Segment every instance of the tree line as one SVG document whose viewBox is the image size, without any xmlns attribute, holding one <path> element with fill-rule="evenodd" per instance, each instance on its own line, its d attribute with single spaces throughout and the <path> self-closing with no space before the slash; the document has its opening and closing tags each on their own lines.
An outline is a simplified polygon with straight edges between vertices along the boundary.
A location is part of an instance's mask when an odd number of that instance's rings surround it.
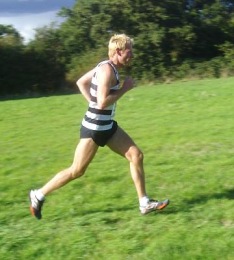
<svg viewBox="0 0 234 260">
<path fill-rule="evenodd" d="M 77 78 L 90 69 L 101 60 L 107 58 L 107 46 L 110 36 L 116 33 L 125 33 L 134 38 L 134 58 L 131 66 L 121 73 L 124 74 L 129 73 L 140 81 L 163 81 L 186 78 L 217 77 L 234 75 L 234 1 L 216 0 L 166 0 L 162 1 L 146 0 L 77 0 L 72 8 L 62 8 L 57 14 L 65 19 L 59 26 L 53 24 L 37 29 L 35 38 L 25 45 L 22 37 L 12 25 L 0 25 L 0 95 L 30 94 L 47 94 L 56 92 L 73 91 Z"/>
</svg>

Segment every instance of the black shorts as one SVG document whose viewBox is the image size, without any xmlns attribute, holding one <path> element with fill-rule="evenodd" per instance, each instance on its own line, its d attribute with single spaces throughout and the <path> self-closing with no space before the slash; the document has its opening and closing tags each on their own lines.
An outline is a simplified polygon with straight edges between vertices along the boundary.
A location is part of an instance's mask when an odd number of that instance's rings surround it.
<svg viewBox="0 0 234 260">
<path fill-rule="evenodd" d="M 99 146 L 104 147 L 107 143 L 109 139 L 113 136 L 116 131 L 118 127 L 118 125 L 116 121 L 113 121 L 113 125 L 111 129 L 102 131 L 91 130 L 87 128 L 82 125 L 80 131 L 80 138 L 92 138 L 95 143 Z"/>
</svg>

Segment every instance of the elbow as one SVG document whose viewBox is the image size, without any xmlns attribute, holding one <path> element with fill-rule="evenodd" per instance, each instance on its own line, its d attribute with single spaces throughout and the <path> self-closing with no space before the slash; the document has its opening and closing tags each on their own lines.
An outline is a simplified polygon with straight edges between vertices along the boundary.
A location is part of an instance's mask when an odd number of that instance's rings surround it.
<svg viewBox="0 0 234 260">
<path fill-rule="evenodd" d="M 82 93 L 85 91 L 85 86 L 79 78 L 76 82 L 76 84 L 81 94 Z"/>
<path fill-rule="evenodd" d="M 77 87 L 80 89 L 80 80 L 79 78 L 76 82 Z"/>
</svg>

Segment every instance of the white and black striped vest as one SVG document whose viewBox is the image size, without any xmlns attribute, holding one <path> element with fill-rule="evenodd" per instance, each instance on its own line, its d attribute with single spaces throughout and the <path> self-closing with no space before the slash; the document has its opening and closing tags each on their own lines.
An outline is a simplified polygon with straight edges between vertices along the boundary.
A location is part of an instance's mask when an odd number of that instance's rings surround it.
<svg viewBox="0 0 234 260">
<path fill-rule="evenodd" d="M 89 102 L 89 106 L 84 118 L 83 117 L 82 124 L 83 126 L 89 129 L 98 131 L 102 131 L 111 129 L 113 124 L 113 120 L 115 113 L 116 103 L 113 104 L 109 106 L 104 109 L 99 109 L 97 103 L 97 81 L 96 72 L 98 67 L 104 64 L 108 63 L 113 69 L 117 80 L 117 84 L 114 86 L 110 88 L 110 93 L 116 91 L 120 86 L 119 81 L 119 77 L 118 72 L 115 68 L 110 62 L 110 61 L 107 60 L 102 62 L 97 65 L 96 69 L 91 81 L 90 93 L 91 95 L 91 101 Z"/>
</svg>

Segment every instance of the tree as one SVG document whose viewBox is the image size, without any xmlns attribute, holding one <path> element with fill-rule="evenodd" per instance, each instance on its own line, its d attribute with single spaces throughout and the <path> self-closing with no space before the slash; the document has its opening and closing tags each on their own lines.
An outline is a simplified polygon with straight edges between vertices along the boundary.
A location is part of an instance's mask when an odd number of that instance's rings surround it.
<svg viewBox="0 0 234 260">
<path fill-rule="evenodd" d="M 24 47 L 22 43 L 22 39 L 17 31 L 11 26 L 0 26 L 0 52 L 1 58 L 0 63 L 1 67 L 0 76 L 1 89 L 5 87 L 5 92 L 20 92 L 25 90 L 42 92 L 55 91 L 63 84 L 65 80 L 74 84 L 77 78 L 93 67 L 101 60 L 107 58 L 107 48 L 109 37 L 116 33 L 125 33 L 134 38 L 134 53 L 133 66 L 127 69 L 135 78 L 151 80 L 162 78 L 177 71 L 182 67 L 190 69 L 200 62 L 212 62 L 215 71 L 215 75 L 219 75 L 217 67 L 228 64 L 230 71 L 233 71 L 232 66 L 234 35 L 234 1 L 220 0 L 166 0 L 162 1 L 142 0 L 77 0 L 72 8 L 62 8 L 58 14 L 64 18 L 64 22 L 59 26 L 52 25 L 36 29 L 36 38 Z M 24 87 L 20 87 L 15 82 L 21 82 Z"/>
<path fill-rule="evenodd" d="M 234 29 L 234 1 L 206 0 L 199 0 L 195 1 L 190 1 L 190 5 L 188 7 L 188 21 L 193 27 L 196 37 L 192 51 L 189 53 L 193 56 L 201 58 L 205 60 L 212 58 L 220 54 L 219 45 L 223 45 L 226 41 L 230 42 L 234 42 L 234 37 L 233 33 Z"/>
<path fill-rule="evenodd" d="M 95 49 L 102 55 L 96 55 L 96 63 L 104 53 L 110 36 L 115 33 L 126 33 L 134 37 L 135 43 L 134 49 L 135 49 L 134 67 L 132 73 L 139 78 L 160 76 L 163 72 L 166 63 L 174 62 L 183 58 L 186 51 L 192 49 L 195 37 L 192 26 L 186 24 L 185 1 L 168 0 L 164 1 L 138 0 L 115 0 L 111 1 L 105 0 L 101 2 L 96 0 L 90 1 L 79 0 L 72 9 L 64 9 L 59 13 L 67 19 L 60 28 L 60 32 L 64 41 L 64 49 L 67 50 L 66 55 L 66 62 L 74 66 L 79 65 L 79 60 L 82 60 L 82 56 L 90 56 L 89 53 Z M 79 74 L 79 67 L 76 72 Z"/>
<path fill-rule="evenodd" d="M 52 25 L 36 29 L 35 39 L 30 42 L 27 47 L 25 51 L 27 58 L 28 69 L 31 70 L 33 69 L 32 78 L 33 84 L 37 91 L 42 92 L 50 92 L 57 91 L 61 88 L 64 83 L 65 77 L 65 65 L 64 67 L 65 60 L 63 52 L 63 45 L 57 28 L 54 24 L 50 24 Z M 33 67 L 30 66 L 34 63 Z"/>
<path fill-rule="evenodd" d="M 22 38 L 17 30 L 11 25 L 4 25 L 0 24 L 0 46 L 18 46 L 16 47 L 22 46 L 23 42 L 23 38 Z"/>
<path fill-rule="evenodd" d="M 4 94 L 14 93 L 17 87 L 18 83 L 16 79 L 15 75 L 19 74 L 22 69 L 22 63 L 21 56 L 22 58 L 23 47 L 22 38 L 18 32 L 13 26 L 9 25 L 0 25 L 0 66 L 1 70 L 0 71 L 0 95 L 6 95 Z"/>
</svg>

